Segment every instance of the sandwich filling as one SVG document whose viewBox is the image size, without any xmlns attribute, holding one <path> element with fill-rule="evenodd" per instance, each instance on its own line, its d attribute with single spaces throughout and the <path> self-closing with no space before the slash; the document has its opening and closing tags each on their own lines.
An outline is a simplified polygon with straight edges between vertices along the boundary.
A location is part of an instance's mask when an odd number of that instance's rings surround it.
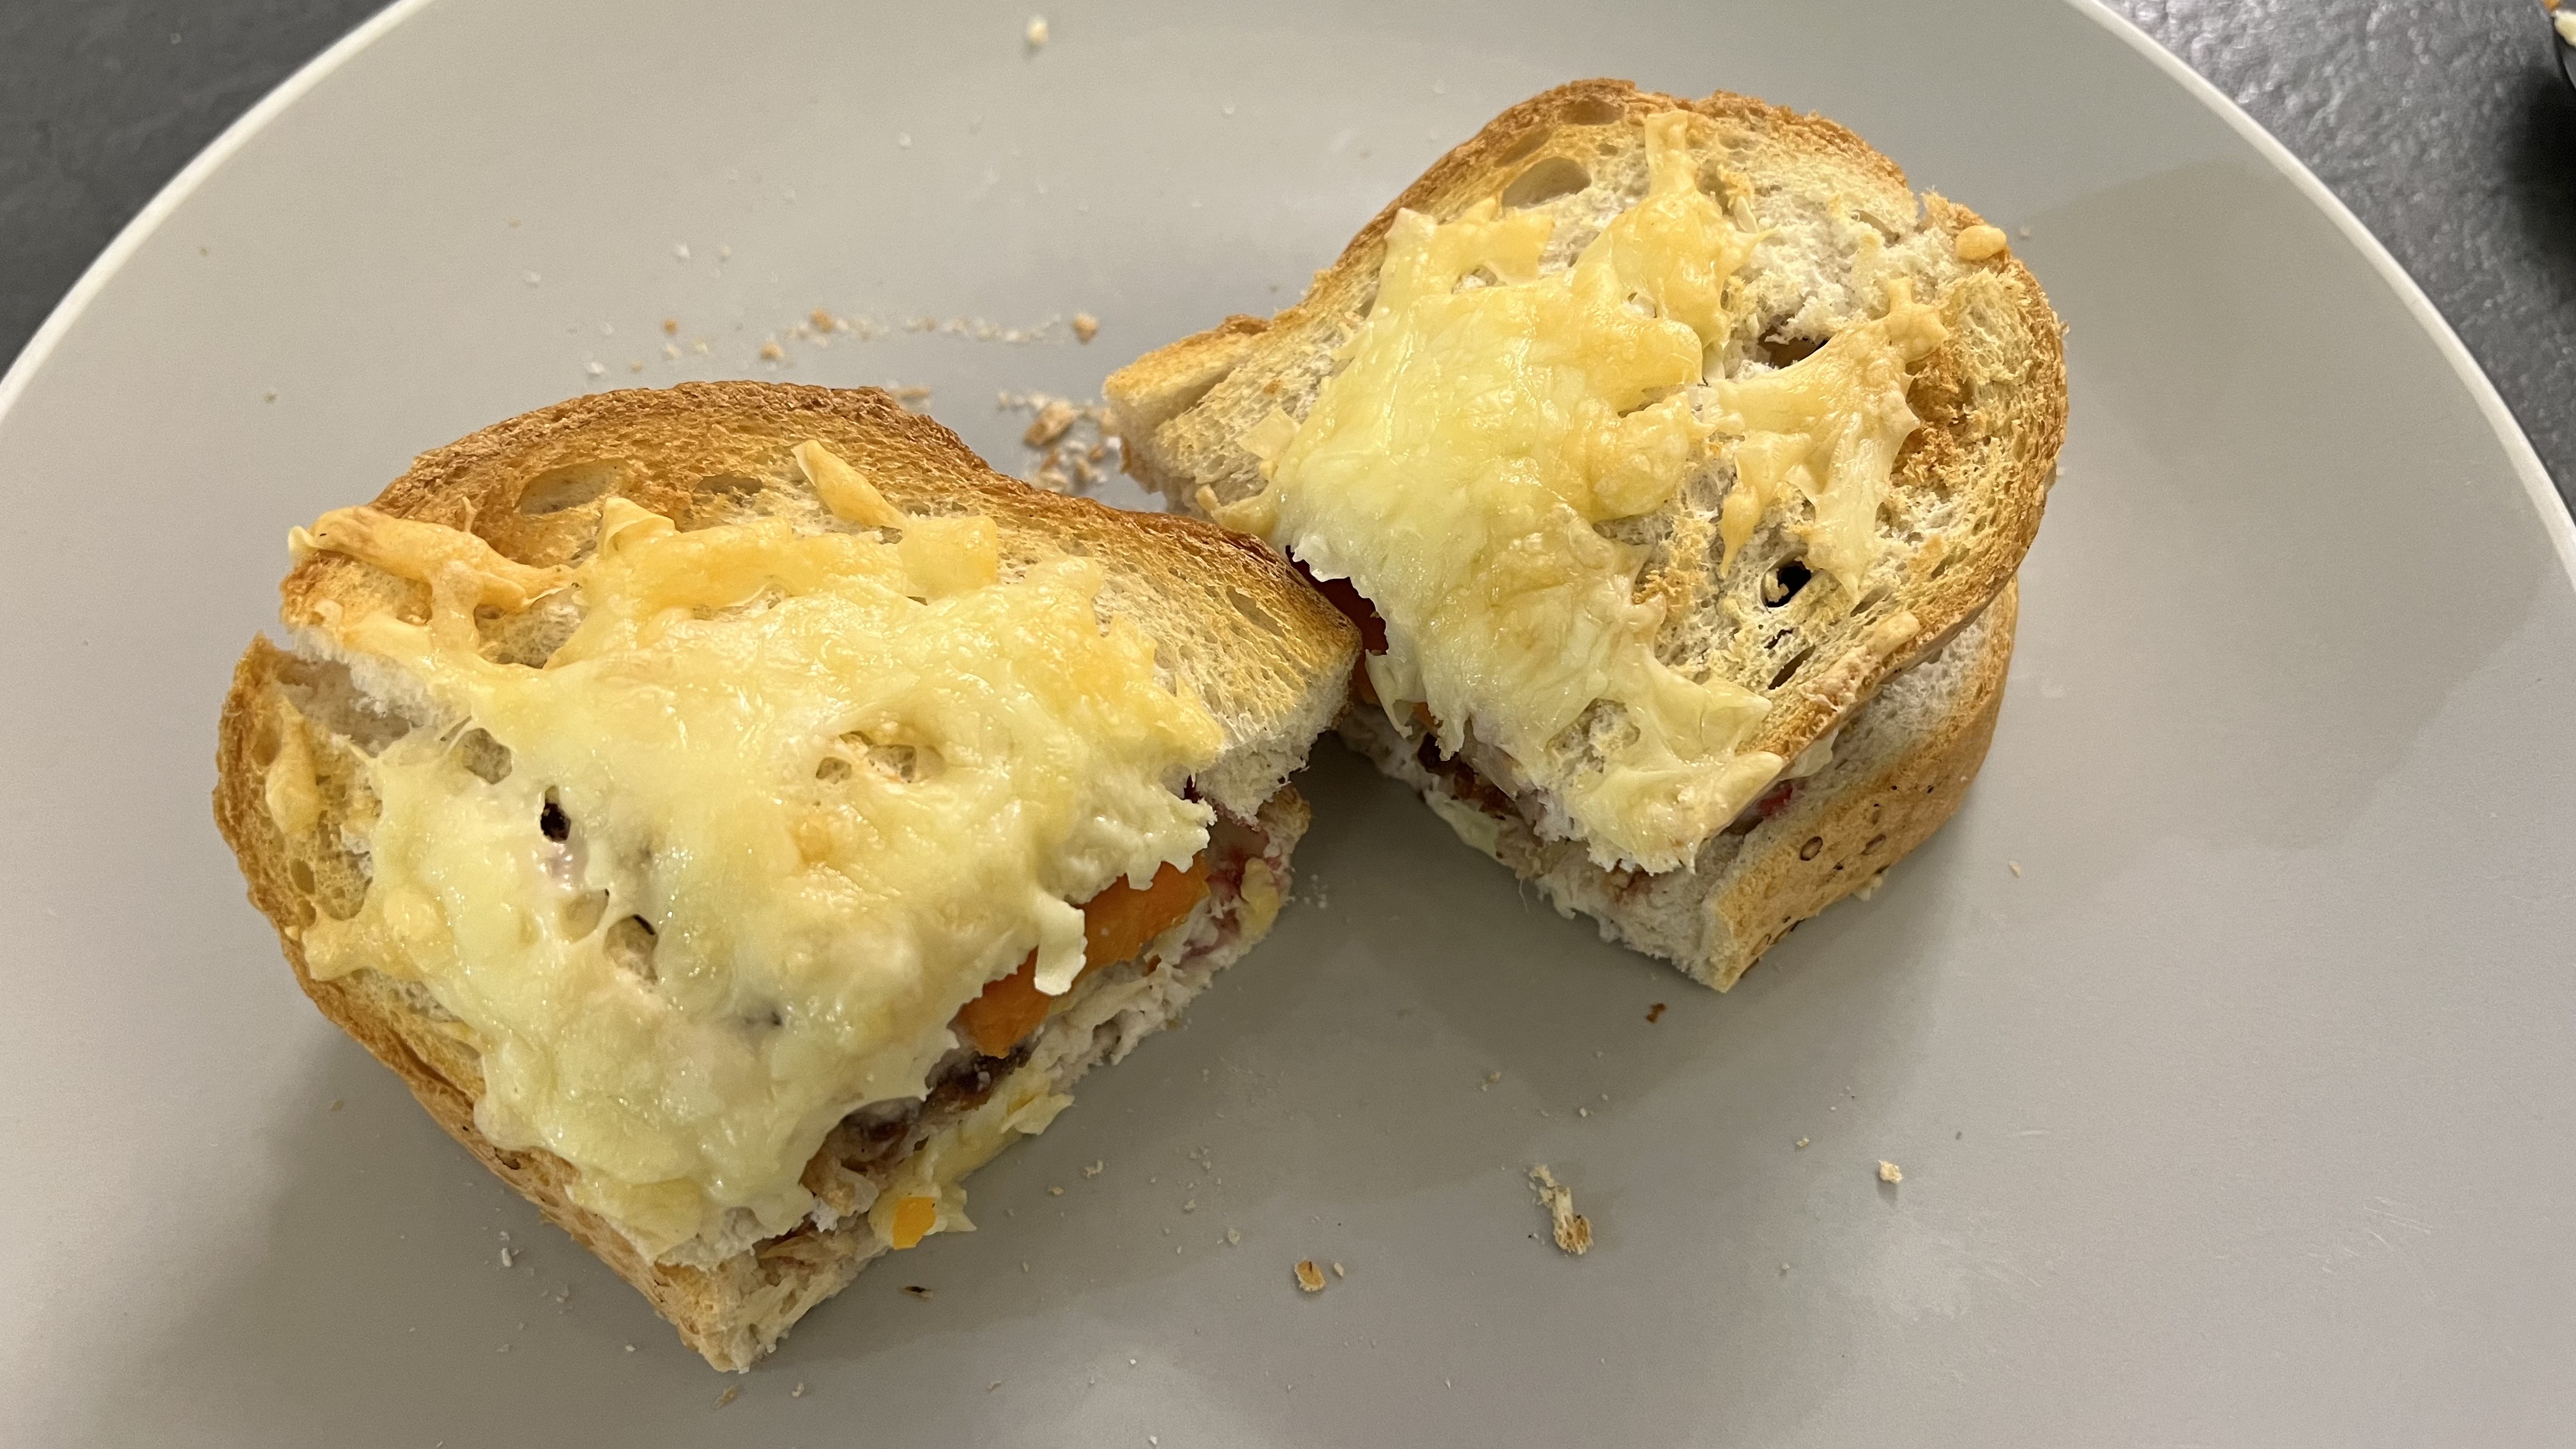
<svg viewBox="0 0 2576 1449">
<path fill-rule="evenodd" d="M 580 1169 L 572 1194 L 657 1258 L 691 1242 L 787 1232 L 816 1206 L 801 1177 L 828 1135 L 858 1106 L 926 1097 L 944 1058 L 1007 1055 L 1091 966 L 1122 960 L 1204 912 L 1212 811 L 1185 788 L 1223 746 L 1207 708 L 1157 675 L 1154 643 L 1129 621 L 1100 616 L 1101 566 L 1081 557 L 1037 560 L 1005 578 L 991 519 L 905 517 L 817 444 L 799 457 L 847 531 L 805 532 L 775 517 L 689 531 L 618 496 L 605 501 L 596 547 L 576 566 L 539 570 L 504 559 L 469 533 L 359 510 L 331 514 L 295 540 L 427 585 L 427 609 L 318 607 L 318 641 L 373 690 L 436 722 L 387 743 L 366 766 L 376 814 L 364 832 L 371 881 L 357 914 L 304 928 L 306 962 L 323 979 L 368 967 L 421 986 L 471 1035 L 485 1076 L 475 1126 L 503 1149 L 542 1147 Z M 580 622 L 538 665 L 496 656 L 479 624 L 569 589 Z M 287 821 L 313 793 L 311 760 L 290 747 L 269 767 L 270 808 Z"/>
<path fill-rule="evenodd" d="M 1649 118 L 1647 191 L 1558 270 L 1542 270 L 1555 219 L 1487 199 L 1446 224 L 1406 210 L 1390 226 L 1375 304 L 1302 422 L 1277 411 L 1240 440 L 1264 464 L 1265 489 L 1217 510 L 1222 520 L 1269 538 L 1322 581 L 1347 579 L 1383 623 L 1384 649 L 1366 657 L 1367 683 L 1400 729 L 1428 722 L 1445 754 L 1496 751 L 1507 776 L 1545 795 L 1598 864 L 1658 871 L 1683 867 L 1783 773 L 1780 755 L 1747 747 L 1770 708 L 1760 693 L 1657 657 L 1666 603 L 1637 587 L 1647 551 L 1607 537 L 1601 525 L 1667 508 L 1690 476 L 1716 461 L 1735 475 L 1718 519 L 1724 566 L 1769 515 L 1786 516 L 1821 573 L 1855 602 L 1882 545 L 1878 519 L 1898 450 L 1919 423 L 1907 405 L 1908 368 L 1946 338 L 1938 311 L 1892 286 L 1885 314 L 1846 329 L 1805 360 L 1761 376 L 1712 380 L 1710 360 L 1735 327 L 1741 289 L 1731 282 L 1756 245 L 1700 185 L 1684 112 Z"/>
</svg>

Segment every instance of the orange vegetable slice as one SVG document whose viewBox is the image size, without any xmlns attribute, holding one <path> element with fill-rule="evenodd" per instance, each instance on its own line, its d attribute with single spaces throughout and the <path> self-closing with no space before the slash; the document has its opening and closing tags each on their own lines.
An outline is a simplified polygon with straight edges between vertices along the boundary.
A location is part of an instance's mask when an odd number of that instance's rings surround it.
<svg viewBox="0 0 2576 1449">
<path fill-rule="evenodd" d="M 1085 920 L 1085 976 L 1102 967 L 1132 959 L 1158 936 L 1185 918 L 1207 892 L 1207 860 L 1204 852 L 1185 870 L 1165 864 L 1147 886 L 1139 890 L 1122 879 L 1114 882 L 1082 907 Z M 1011 975 L 995 980 L 956 1016 L 953 1028 L 985 1056 L 1003 1057 L 1044 1022 L 1057 999 L 1039 991 L 1035 982 L 1036 957 L 1034 951 Z"/>
</svg>

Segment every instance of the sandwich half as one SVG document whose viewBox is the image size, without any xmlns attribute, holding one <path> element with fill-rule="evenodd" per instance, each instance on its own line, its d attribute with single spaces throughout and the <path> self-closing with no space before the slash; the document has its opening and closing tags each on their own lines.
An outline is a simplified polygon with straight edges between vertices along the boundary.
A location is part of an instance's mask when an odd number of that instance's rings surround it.
<svg viewBox="0 0 2576 1449">
<path fill-rule="evenodd" d="M 970 1225 L 961 1178 L 1066 1107 L 1074 1080 L 1161 1027 L 1272 924 L 1307 810 L 1285 781 L 1340 706 L 1357 647 L 1353 627 L 1256 543 L 1196 519 L 1123 513 L 1000 478 L 946 430 L 875 393 L 733 382 L 596 395 L 510 420 L 423 456 L 368 507 L 337 510 L 293 535 L 280 647 L 259 639 L 242 658 L 221 717 L 215 815 L 306 994 L 404 1080 L 442 1127 L 633 1285 L 717 1368 L 742 1370 L 875 1257 Z"/>
<path fill-rule="evenodd" d="M 2011 649 L 2017 572 L 2053 481 L 2066 407 L 2060 323 L 2001 231 L 1939 195 L 1915 196 L 1897 166 L 1836 124 L 1723 93 L 1695 102 L 1587 80 L 1517 105 L 1441 160 L 1362 231 L 1297 304 L 1269 319 L 1238 317 L 1137 360 L 1107 382 L 1128 469 L 1176 504 L 1260 535 L 1296 563 L 1364 630 L 1365 652 L 1341 734 L 1424 797 L 1461 835 L 1619 939 L 1723 990 L 1791 926 L 1880 874 L 1949 815 L 1984 757 Z"/>
</svg>

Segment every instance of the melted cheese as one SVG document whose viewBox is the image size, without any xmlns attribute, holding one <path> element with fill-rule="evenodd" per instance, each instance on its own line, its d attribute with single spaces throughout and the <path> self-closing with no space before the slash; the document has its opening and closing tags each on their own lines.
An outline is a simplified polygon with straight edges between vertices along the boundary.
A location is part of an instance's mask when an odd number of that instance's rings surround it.
<svg viewBox="0 0 2576 1449">
<path fill-rule="evenodd" d="M 1750 483 L 1728 500 L 1741 533 L 1795 494 L 1812 505 L 1805 529 L 1824 569 L 1849 582 L 1874 547 L 1887 466 L 1913 421 L 1903 410 L 1903 366 L 1939 325 L 1923 307 L 1862 326 L 1764 387 L 1747 383 L 1703 416 L 1707 356 L 1731 331 L 1728 283 L 1754 245 L 1698 186 L 1685 112 L 1648 120 L 1650 187 L 1560 271 L 1541 272 L 1553 221 L 1486 200 L 1445 225 L 1405 210 L 1390 225 L 1376 303 L 1301 424 L 1276 411 L 1244 436 L 1269 485 L 1219 513 L 1287 550 L 1320 579 L 1349 578 L 1386 623 L 1387 650 L 1367 657 L 1368 682 L 1400 728 L 1425 704 L 1451 754 L 1473 737 L 1504 752 L 1520 778 L 1556 796 L 1597 863 L 1676 869 L 1773 781 L 1784 761 L 1744 745 L 1769 710 L 1768 700 L 1727 680 L 1689 678 L 1655 656 L 1665 603 L 1636 589 L 1642 554 L 1603 536 L 1599 524 L 1666 508 L 1692 470 L 1732 447 Z"/>
<path fill-rule="evenodd" d="M 1614 220 L 1565 271 L 1541 275 L 1550 218 L 1482 203 L 1446 226 L 1406 211 L 1391 226 L 1377 300 L 1348 357 L 1271 464 L 1271 487 L 1232 518 L 1264 529 L 1322 578 L 1349 577 L 1386 622 L 1388 651 L 1368 658 L 1370 680 L 1390 717 L 1403 722 L 1424 702 L 1454 754 L 1468 731 L 1507 753 L 1529 780 L 1560 793 L 1598 857 L 1676 866 L 1777 772 L 1777 758 L 1734 751 L 1768 705 L 1726 681 L 1691 681 L 1654 658 L 1662 605 L 1634 597 L 1638 557 L 1600 535 L 1597 523 L 1663 507 L 1712 434 L 1683 391 L 1702 380 L 1705 350 L 1726 332 L 1725 285 L 1751 245 L 1697 187 L 1681 114 L 1650 122 L 1652 181 L 1646 198 Z M 1608 742 L 1592 748 L 1584 737 L 1596 722 Z"/>
<path fill-rule="evenodd" d="M 316 529 L 309 540 L 430 583 L 433 603 L 425 624 L 381 612 L 324 620 L 339 648 L 398 667 L 444 712 L 446 728 L 417 728 L 373 761 L 372 884 L 358 916 L 309 928 L 305 951 L 317 977 L 369 967 L 424 984 L 483 1053 L 477 1127 L 501 1148 L 546 1147 L 581 1170 L 572 1194 L 657 1256 L 702 1235 L 783 1232 L 812 1206 L 798 1175 L 833 1124 L 861 1103 L 921 1094 L 961 1006 L 1035 950 L 1041 989 L 1061 993 L 1085 964 L 1081 902 L 1122 876 L 1140 883 L 1199 854 L 1211 813 L 1180 790 L 1220 750 L 1220 730 L 1201 704 L 1156 682 L 1153 643 L 1127 621 L 1099 621 L 1100 566 L 1082 558 L 1039 561 L 1005 582 L 991 520 L 904 518 L 899 542 L 840 532 L 801 535 L 779 518 L 681 533 L 670 520 L 611 497 L 594 556 L 562 576 L 587 610 L 575 634 L 539 669 L 482 658 L 472 611 L 522 572 L 426 525 Z M 453 742 L 470 721 L 511 752 L 512 770 L 494 785 L 463 768 Z M 839 499 L 878 522 L 866 495 L 838 487 Z M 1043 1126 L 1015 1106 L 1013 1131 Z"/>
<path fill-rule="evenodd" d="M 1781 371 L 1717 383 L 1717 395 L 1729 429 L 1743 433 L 1734 450 L 1738 480 L 1720 507 L 1721 566 L 1730 564 L 1766 514 L 1794 496 L 1806 499 L 1811 511 L 1799 530 L 1810 566 L 1835 580 L 1847 600 L 1856 600 L 1881 546 L 1879 516 L 1898 451 L 1920 422 L 1908 405 L 1909 365 L 1926 356 L 1948 338 L 1937 308 L 1913 301 L 1909 283 L 1892 283 L 1886 315 L 1845 329 L 1808 357 Z"/>
</svg>

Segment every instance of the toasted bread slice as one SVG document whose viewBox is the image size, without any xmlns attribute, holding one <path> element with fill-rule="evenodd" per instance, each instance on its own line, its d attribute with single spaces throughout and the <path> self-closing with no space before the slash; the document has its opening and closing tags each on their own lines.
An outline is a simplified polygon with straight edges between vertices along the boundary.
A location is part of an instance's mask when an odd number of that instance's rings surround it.
<svg viewBox="0 0 2576 1449">
<path fill-rule="evenodd" d="M 1720 514 L 1738 475 L 1722 447 L 1698 458 L 1667 504 L 1599 525 L 1599 533 L 1641 556 L 1632 596 L 1663 608 L 1654 658 L 1687 678 L 1726 681 L 1768 705 L 1742 749 L 1777 755 L 1791 781 L 1816 765 L 1807 754 L 1853 724 L 1858 709 L 1997 605 L 2034 537 L 2054 474 L 2066 413 L 2061 324 L 1999 230 L 1939 195 L 1915 196 L 1899 168 L 1838 125 L 1723 92 L 1692 102 L 1601 79 L 1570 84 L 1514 107 L 1440 161 L 1367 225 L 1295 305 L 1269 319 L 1237 317 L 1143 357 L 1109 378 L 1107 390 L 1129 469 L 1180 507 L 1228 506 L 1262 491 L 1280 423 L 1304 419 L 1372 313 L 1391 228 L 1406 210 L 1445 224 L 1490 201 L 1508 215 L 1535 209 L 1554 222 L 1539 272 L 1560 271 L 1649 189 L 1649 121 L 1680 112 L 1700 188 L 1754 244 L 1725 293 L 1730 331 L 1709 346 L 1709 381 L 1750 379 L 1782 370 L 1890 306 L 1892 282 L 1937 308 L 1945 338 L 1912 365 L 1906 401 L 1918 423 L 1895 457 L 1867 574 L 1846 580 L 1806 566 L 1813 512 L 1798 498 L 1773 503 L 1730 559 L 1720 545 Z M 1742 893 L 1789 889 L 1772 874 L 1734 875 L 1731 900 L 1715 884 L 1741 844 L 1743 818 L 1699 837 L 1698 850 L 1657 891 L 1692 895 L 1695 925 L 1647 929 L 1603 891 L 1566 885 L 1551 892 L 1713 985 L 1731 982 L 1777 931 L 1750 924 L 1766 914 L 1802 917 L 1825 903 L 1794 891 L 1764 905 Z M 1548 843 L 1583 845 L 1552 800 L 1483 784 Z M 1408 737 L 1370 750 L 1382 760 L 1420 753 L 1411 721 L 1346 721 L 1346 734 Z M 2009 605 L 1976 647 L 1979 659 L 2010 646 Z M 1555 869 L 1527 852 L 1505 859 L 1526 873 Z M 1605 860 L 1594 850 L 1594 874 L 1642 877 Z M 1973 694 L 1951 697 L 1970 717 L 1992 703 Z M 1480 765 L 1473 743 L 1453 765 Z"/>
<path fill-rule="evenodd" d="M 257 639 L 242 658 L 221 717 L 214 813 L 305 992 L 321 1010 L 400 1075 L 441 1126 L 639 1290 L 713 1366 L 746 1369 L 802 1315 L 892 1246 L 866 1210 L 890 1177 L 923 1152 L 978 1159 L 1032 1126 L 1018 1104 L 1053 1102 L 1079 1075 L 1171 1021 L 1191 996 L 1265 933 L 1287 886 L 1288 855 L 1305 826 L 1305 806 L 1282 782 L 1338 708 L 1356 646 L 1351 626 L 1254 543 L 1193 519 L 1124 513 L 1037 490 L 995 475 L 952 434 L 876 393 L 734 382 L 596 395 L 512 419 L 424 455 L 374 502 L 379 513 L 467 529 L 517 565 L 571 563 L 596 538 L 603 499 L 617 495 L 692 528 L 756 518 L 788 518 L 801 533 L 834 526 L 791 451 L 812 439 L 857 466 L 906 514 L 980 514 L 998 523 L 1004 571 L 1063 553 L 1088 555 L 1106 574 L 1097 609 L 1141 627 L 1174 684 L 1204 704 L 1223 732 L 1223 751 L 1192 783 L 1220 811 L 1206 857 L 1208 894 L 1133 959 L 1084 976 L 1033 1034 L 999 1057 L 960 1046 L 934 1071 L 927 1099 L 870 1103 L 835 1128 L 804 1171 L 816 1211 L 787 1233 L 648 1256 L 622 1227 L 574 1200 L 578 1169 L 545 1149 L 497 1147 L 475 1124 L 484 1071 L 474 1036 L 421 985 L 370 969 L 319 980 L 306 959 L 306 928 L 357 914 L 370 890 L 368 758 L 424 719 L 400 680 L 326 648 L 315 625 L 332 611 L 379 605 L 419 613 L 429 589 L 353 558 L 320 551 L 301 560 L 282 586 L 293 650 Z M 487 657 L 541 663 L 580 620 L 573 599 L 485 621 Z M 275 799 L 270 768 L 285 749 L 309 758 L 318 796 L 298 804 Z"/>
<path fill-rule="evenodd" d="M 2002 702 L 2017 617 L 2017 585 L 2008 584 L 2002 595 L 1935 654 L 1899 675 L 1853 712 L 1832 743 L 1830 762 L 1812 775 L 1780 785 L 1704 853 L 1697 871 L 1654 874 L 1602 869 L 1574 842 L 1542 839 L 1511 802 L 1470 770 L 1395 729 L 1379 711 L 1353 707 L 1342 716 L 1341 737 L 1386 773 L 1412 787 L 1464 840 L 1536 885 L 1561 914 L 1593 917 L 1604 938 L 1674 963 L 1700 983 L 1724 991 L 1792 927 L 1848 894 L 1869 891 L 1892 864 L 1920 844 L 1955 812 L 1983 762 Z"/>
</svg>

